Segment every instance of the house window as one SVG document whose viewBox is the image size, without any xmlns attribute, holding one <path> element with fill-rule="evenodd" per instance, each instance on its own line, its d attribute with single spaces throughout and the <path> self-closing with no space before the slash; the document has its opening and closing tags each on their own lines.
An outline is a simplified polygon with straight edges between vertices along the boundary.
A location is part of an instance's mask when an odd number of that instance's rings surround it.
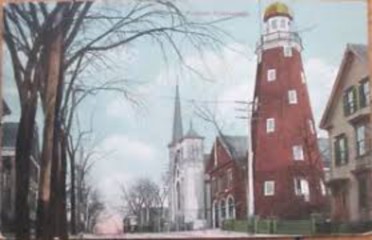
<svg viewBox="0 0 372 240">
<path fill-rule="evenodd" d="M 292 151 L 293 149 L 293 156 L 294 160 L 304 160 L 303 147 L 300 145 L 294 145 Z"/>
<path fill-rule="evenodd" d="M 296 90 L 289 90 L 288 93 L 289 104 L 297 104 L 298 100 L 297 102 L 297 94 Z"/>
<path fill-rule="evenodd" d="M 269 133 L 274 132 L 275 130 L 275 120 L 274 118 L 270 118 L 266 120 L 266 132 Z"/>
<path fill-rule="evenodd" d="M 285 58 L 286 57 L 292 57 L 292 48 L 289 46 L 284 46 L 283 48 Z"/>
<path fill-rule="evenodd" d="M 362 80 L 359 85 L 359 101 L 360 107 L 366 107 L 368 104 L 369 106 L 370 98 L 369 79 L 369 78 L 366 78 Z"/>
<path fill-rule="evenodd" d="M 309 185 L 307 180 L 303 178 L 295 178 L 294 181 L 295 194 L 298 196 L 304 196 L 305 201 L 309 201 L 310 200 L 310 196 Z"/>
<path fill-rule="evenodd" d="M 358 179 L 358 193 L 359 207 L 360 209 L 364 209 L 368 207 L 368 189 L 367 182 L 365 177 L 362 177 Z"/>
<path fill-rule="evenodd" d="M 315 131 L 314 122 L 310 119 L 309 118 L 308 123 L 311 134 L 315 134 Z"/>
<path fill-rule="evenodd" d="M 268 81 L 272 81 L 276 80 L 276 70 L 274 69 L 269 69 L 267 72 L 267 79 Z"/>
<path fill-rule="evenodd" d="M 273 196 L 275 193 L 275 182 L 273 181 L 265 181 L 264 184 L 264 196 Z"/>
<path fill-rule="evenodd" d="M 301 72 L 301 79 L 302 83 L 304 83 L 305 85 L 306 81 L 306 77 L 304 73 L 305 72 Z"/>
<path fill-rule="evenodd" d="M 365 154 L 367 150 L 366 141 L 366 137 L 367 133 L 366 132 L 367 126 L 364 124 L 360 124 L 355 127 L 356 137 L 356 138 L 357 156 L 361 156 Z"/>
<path fill-rule="evenodd" d="M 347 139 L 345 135 L 343 134 L 337 137 L 336 138 L 334 144 L 334 145 L 335 165 L 338 166 L 346 164 L 348 161 L 348 148 Z"/>
<path fill-rule="evenodd" d="M 347 116 L 354 113 L 357 109 L 357 91 L 355 87 L 352 87 L 347 90 L 344 95 L 344 112 L 345 116 Z"/>
<path fill-rule="evenodd" d="M 232 169 L 230 169 L 232 168 L 228 169 L 227 174 L 227 182 L 228 188 L 231 188 L 232 186 L 233 177 L 232 173 Z"/>
</svg>

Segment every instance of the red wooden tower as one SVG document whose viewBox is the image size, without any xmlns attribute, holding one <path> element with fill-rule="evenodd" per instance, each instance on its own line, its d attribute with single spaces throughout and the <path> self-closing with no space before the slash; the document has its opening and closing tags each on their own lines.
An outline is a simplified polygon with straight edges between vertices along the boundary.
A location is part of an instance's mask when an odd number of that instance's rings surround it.
<svg viewBox="0 0 372 240">
<path fill-rule="evenodd" d="M 293 17 L 288 7 L 282 3 L 274 3 L 267 7 L 264 15 L 263 32 L 256 51 L 258 60 L 252 122 L 252 145 L 254 156 L 253 164 L 254 168 L 254 196 L 255 214 L 262 217 L 277 217 L 285 219 L 293 219 L 306 218 L 312 213 L 320 211 L 325 201 L 325 190 L 323 180 L 323 172 L 322 161 L 317 142 L 317 137 L 301 58 L 302 44 L 300 37 L 294 30 Z"/>
</svg>

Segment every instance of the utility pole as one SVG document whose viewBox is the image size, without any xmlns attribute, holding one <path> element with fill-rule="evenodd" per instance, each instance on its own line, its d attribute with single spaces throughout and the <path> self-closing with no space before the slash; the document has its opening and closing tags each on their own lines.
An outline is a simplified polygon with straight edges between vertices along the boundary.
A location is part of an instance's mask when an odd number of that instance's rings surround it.
<svg viewBox="0 0 372 240">
<path fill-rule="evenodd" d="M 245 181 L 246 189 L 247 189 L 246 194 L 247 214 L 247 218 L 250 219 L 254 217 L 254 189 L 253 168 L 253 158 L 252 143 L 252 139 L 250 123 L 249 123 L 253 108 L 251 108 L 252 102 L 242 101 L 236 101 L 236 103 L 244 106 L 244 108 L 240 108 L 236 109 L 238 112 L 243 112 L 244 116 L 235 116 L 239 119 L 242 119 L 247 122 L 248 128 L 247 140 L 248 148 L 248 152 L 247 167 L 246 171 L 247 177 Z"/>
</svg>

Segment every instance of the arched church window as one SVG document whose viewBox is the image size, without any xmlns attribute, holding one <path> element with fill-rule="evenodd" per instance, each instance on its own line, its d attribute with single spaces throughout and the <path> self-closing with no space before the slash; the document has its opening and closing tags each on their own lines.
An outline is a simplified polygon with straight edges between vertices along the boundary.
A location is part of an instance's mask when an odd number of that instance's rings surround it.
<svg viewBox="0 0 372 240">
<path fill-rule="evenodd" d="M 214 222 L 213 226 L 217 228 L 219 227 L 219 209 L 217 201 L 216 200 L 213 204 L 213 222 Z"/>
<path fill-rule="evenodd" d="M 232 196 L 231 195 L 228 199 L 228 215 L 230 219 L 235 219 L 235 204 L 234 200 Z"/>
<path fill-rule="evenodd" d="M 180 210 L 181 208 L 181 199 L 180 186 L 179 181 L 176 185 L 176 189 L 177 203 L 177 209 Z"/>
<path fill-rule="evenodd" d="M 221 219 L 225 219 L 226 217 L 226 204 L 225 200 L 221 200 L 220 203 L 221 215 Z"/>
</svg>

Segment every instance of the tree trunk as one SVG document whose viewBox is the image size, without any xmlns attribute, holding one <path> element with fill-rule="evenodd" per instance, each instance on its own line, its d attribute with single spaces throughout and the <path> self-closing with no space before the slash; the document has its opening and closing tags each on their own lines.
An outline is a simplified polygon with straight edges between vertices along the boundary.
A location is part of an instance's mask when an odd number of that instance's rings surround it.
<svg viewBox="0 0 372 240">
<path fill-rule="evenodd" d="M 22 106 L 20 123 L 19 123 L 17 136 L 16 147 L 16 219 L 16 240 L 26 240 L 30 239 L 30 225 L 28 197 L 29 193 L 30 177 L 30 157 L 32 153 L 32 148 L 35 125 L 35 118 L 37 106 L 36 95 L 30 101 L 26 103 Z"/>
<path fill-rule="evenodd" d="M 61 212 L 60 218 L 61 216 L 60 224 L 61 222 L 61 228 L 60 239 L 67 240 L 68 238 L 67 216 L 66 203 L 66 184 L 67 164 L 67 157 L 66 159 L 67 147 L 66 136 L 64 132 L 61 133 L 62 136 L 61 143 L 61 176 L 60 181 L 61 200 L 60 204 Z"/>
<path fill-rule="evenodd" d="M 76 235 L 77 233 L 77 228 L 76 223 L 77 225 L 76 218 L 76 194 L 75 173 L 75 156 L 76 155 L 72 154 L 70 156 L 70 162 L 71 186 L 70 206 L 71 204 L 71 226 L 71 233 L 72 235 Z"/>
<path fill-rule="evenodd" d="M 37 216 L 38 221 L 37 228 L 37 235 L 38 239 L 46 240 L 51 239 L 50 224 L 50 215 L 49 217 L 50 209 L 51 174 L 53 151 L 54 128 L 55 120 L 55 113 L 56 109 L 55 107 L 57 91 L 61 66 L 61 47 L 62 39 L 60 34 L 57 34 L 57 36 L 50 45 L 49 60 L 50 64 L 49 65 L 47 83 L 45 97 L 45 115 L 43 144 L 41 164 L 41 171 L 39 187 L 39 200 Z"/>
</svg>

